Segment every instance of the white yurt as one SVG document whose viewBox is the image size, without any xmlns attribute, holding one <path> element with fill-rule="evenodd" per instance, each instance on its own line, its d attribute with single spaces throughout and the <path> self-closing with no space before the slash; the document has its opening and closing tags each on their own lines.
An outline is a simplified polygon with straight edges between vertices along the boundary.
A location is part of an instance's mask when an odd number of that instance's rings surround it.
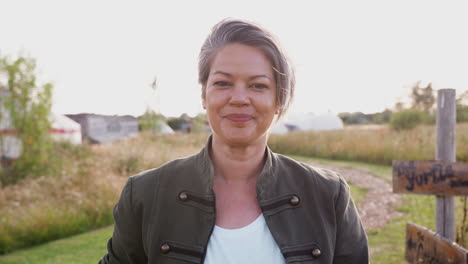
<svg viewBox="0 0 468 264">
<path fill-rule="evenodd" d="M 270 129 L 270 133 L 275 134 L 285 134 L 292 131 L 316 131 L 335 130 L 339 130 L 344 128 L 343 121 L 336 115 L 332 113 L 317 114 L 309 113 L 292 113 L 284 117 L 280 120 L 272 125 Z"/>
<path fill-rule="evenodd" d="M 337 115 L 330 113 L 325 113 L 316 115 L 312 113 L 305 114 L 299 115 L 297 119 L 293 120 L 293 124 L 297 125 L 302 131 L 316 131 L 335 130 L 339 130 L 344 128 L 343 121 Z"/>
<path fill-rule="evenodd" d="M 53 140 L 60 141 L 65 141 L 77 145 L 82 143 L 81 125 L 73 120 L 63 115 L 51 114 L 50 121 L 52 125 L 51 134 Z"/>
<path fill-rule="evenodd" d="M 16 136 L 18 132 L 12 125 L 8 112 L 0 105 L 0 135 L 1 133 L 0 142 L 0 156 L 4 159 L 17 159 L 21 154 L 22 147 L 21 142 Z M 81 144 L 81 125 L 63 115 L 52 114 L 50 118 L 52 126 L 50 132 L 53 140 L 69 142 L 73 144 Z"/>
</svg>

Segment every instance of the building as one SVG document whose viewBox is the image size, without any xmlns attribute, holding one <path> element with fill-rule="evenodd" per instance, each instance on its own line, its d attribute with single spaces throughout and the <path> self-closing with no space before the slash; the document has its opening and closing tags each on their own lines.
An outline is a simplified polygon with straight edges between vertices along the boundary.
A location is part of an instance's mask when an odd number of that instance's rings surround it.
<svg viewBox="0 0 468 264">
<path fill-rule="evenodd" d="M 121 116 L 114 116 L 91 114 L 83 113 L 81 114 L 70 114 L 66 116 L 77 122 L 81 125 L 82 140 L 92 143 L 105 143 L 120 139 L 126 138 L 138 134 L 138 118 L 129 115 Z"/>
</svg>

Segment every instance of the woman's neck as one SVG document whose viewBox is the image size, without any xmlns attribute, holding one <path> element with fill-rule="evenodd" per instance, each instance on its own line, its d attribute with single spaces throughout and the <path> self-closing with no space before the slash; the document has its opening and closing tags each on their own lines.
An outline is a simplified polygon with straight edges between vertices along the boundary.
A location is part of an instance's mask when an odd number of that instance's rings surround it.
<svg viewBox="0 0 468 264">
<path fill-rule="evenodd" d="M 265 150 L 267 142 L 266 137 L 260 139 L 253 144 L 245 146 L 235 146 L 227 144 L 221 140 L 218 140 L 216 136 L 213 136 L 210 153 L 213 163 L 215 176 L 217 179 L 226 183 L 243 183 L 253 181 L 251 180 L 256 180 L 264 166 L 265 158 Z"/>
</svg>

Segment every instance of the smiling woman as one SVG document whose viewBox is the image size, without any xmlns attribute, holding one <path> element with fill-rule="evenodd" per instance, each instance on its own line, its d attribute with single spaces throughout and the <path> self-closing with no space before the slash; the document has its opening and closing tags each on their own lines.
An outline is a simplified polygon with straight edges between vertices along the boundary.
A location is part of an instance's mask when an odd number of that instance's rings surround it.
<svg viewBox="0 0 468 264">
<path fill-rule="evenodd" d="M 258 140 L 264 149 L 266 142 L 268 129 L 274 117 L 279 111 L 279 107 L 276 101 L 276 86 L 272 66 L 267 57 L 259 49 L 241 44 L 230 44 L 221 49 L 214 58 L 211 66 L 211 70 L 206 84 L 203 106 L 207 111 L 215 141 L 219 139 L 231 144 L 252 145 Z"/>
<path fill-rule="evenodd" d="M 341 176 L 334 172 L 309 166 L 273 152 L 267 146 L 268 130 L 274 119 L 280 117 L 287 109 L 294 91 L 294 73 L 286 57 L 275 39 L 264 29 L 250 22 L 229 19 L 222 21 L 215 26 L 202 47 L 199 60 L 199 81 L 202 87 L 202 101 L 213 132 L 202 151 L 191 157 L 175 160 L 155 169 L 130 177 L 114 210 L 115 230 L 108 244 L 108 253 L 102 258 L 101 263 L 267 263 L 278 264 L 300 262 L 347 264 L 368 263 L 367 238 L 350 194 L 349 187 Z"/>
</svg>

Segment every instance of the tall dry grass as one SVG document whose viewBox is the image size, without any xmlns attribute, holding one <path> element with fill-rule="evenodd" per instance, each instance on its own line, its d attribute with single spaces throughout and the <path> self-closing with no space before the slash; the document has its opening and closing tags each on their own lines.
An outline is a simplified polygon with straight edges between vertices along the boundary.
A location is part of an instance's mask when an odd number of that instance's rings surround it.
<svg viewBox="0 0 468 264">
<path fill-rule="evenodd" d="M 76 147 L 60 148 L 63 163 L 67 165 L 56 175 L 47 175 L 34 179 L 28 179 L 18 184 L 4 187 L 0 189 L 0 254 L 89 230 L 112 223 L 112 209 L 118 198 L 121 190 L 128 177 L 137 172 L 159 166 L 168 161 L 176 158 L 190 155 L 199 151 L 206 141 L 208 135 L 169 135 L 165 136 L 143 133 L 137 137 L 108 144 L 88 147 L 84 146 L 86 155 L 75 156 Z"/>
<path fill-rule="evenodd" d="M 387 165 L 391 164 L 392 160 L 433 160 L 435 157 L 435 126 L 420 126 L 411 130 L 398 132 L 385 127 L 378 129 L 355 129 L 334 131 L 316 132 L 296 132 L 292 134 L 282 135 L 271 135 L 269 141 L 269 146 L 275 151 L 281 153 L 300 155 L 330 159 L 356 161 Z M 457 124 L 456 133 L 457 157 L 457 161 L 468 161 L 468 123 Z"/>
</svg>

